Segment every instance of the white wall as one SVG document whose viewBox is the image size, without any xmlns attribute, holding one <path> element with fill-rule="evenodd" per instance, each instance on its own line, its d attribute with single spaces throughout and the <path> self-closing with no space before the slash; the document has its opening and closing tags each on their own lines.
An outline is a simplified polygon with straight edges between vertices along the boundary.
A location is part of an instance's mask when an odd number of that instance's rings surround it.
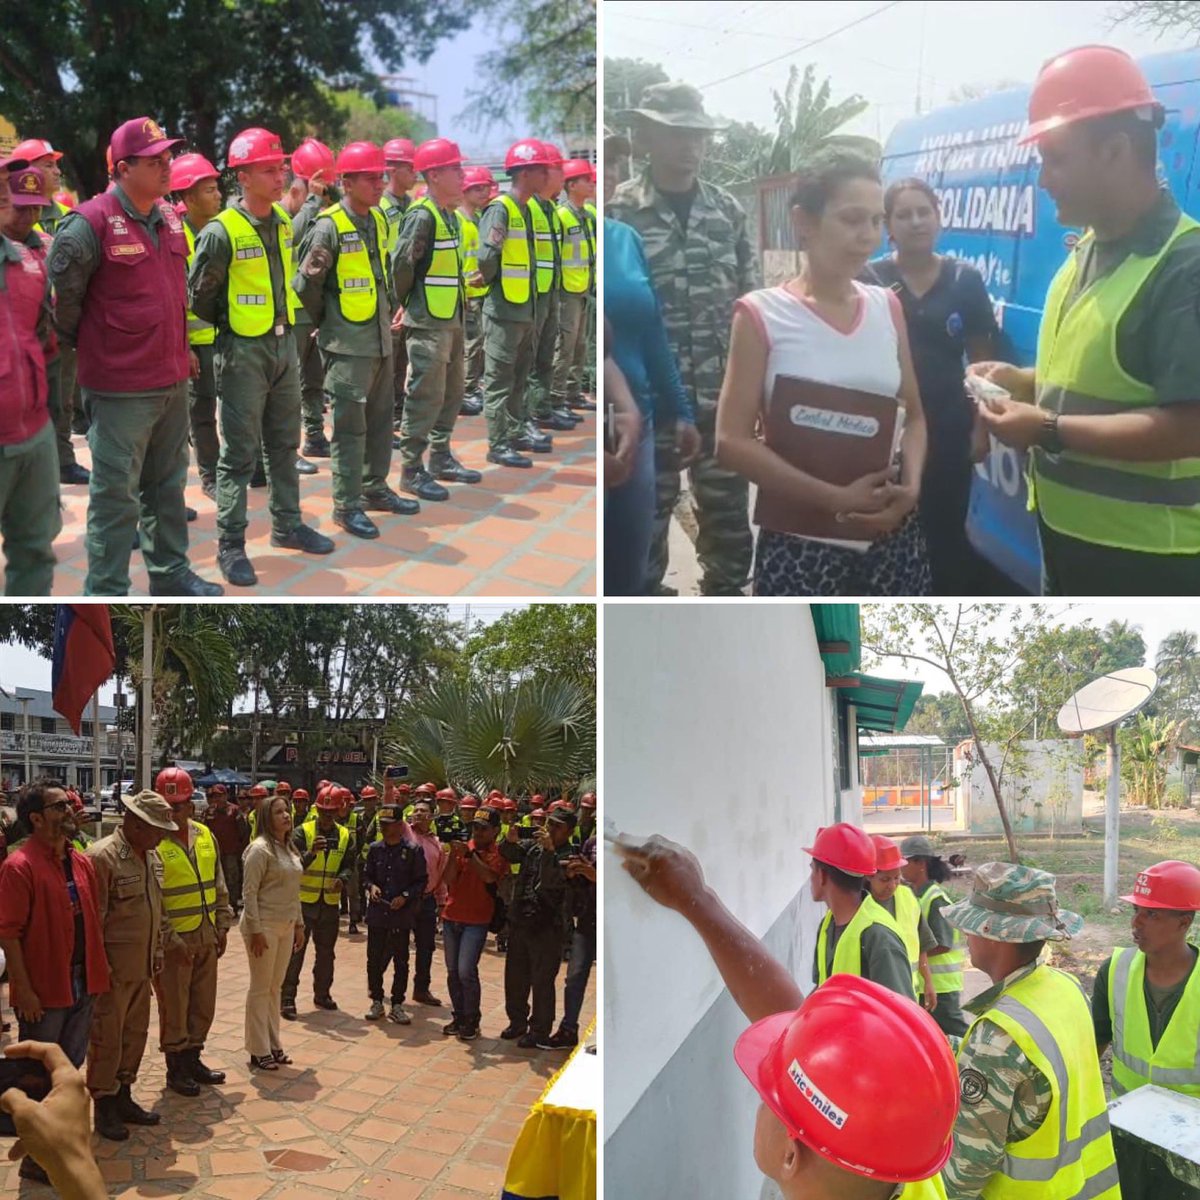
<svg viewBox="0 0 1200 1200">
<path fill-rule="evenodd" d="M 1083 742 L 1064 739 L 1019 741 L 1019 754 L 1005 762 L 1001 788 L 1014 833 L 1065 834 L 1082 830 Z M 965 808 L 967 829 L 971 834 L 1001 835 L 1002 826 L 989 780 L 983 767 L 975 760 L 973 743 L 965 742 L 956 748 L 954 774 L 960 781 L 958 791 Z M 1004 761 L 1004 746 L 985 743 L 986 753 L 998 774 Z"/>
<path fill-rule="evenodd" d="M 802 892 L 796 960 L 800 983 L 807 989 L 818 910 L 807 893 L 809 858 L 803 852 L 820 826 L 835 820 L 834 735 L 829 700 L 809 609 L 803 604 L 748 606 L 715 604 L 609 605 L 604 615 L 605 812 L 620 831 L 637 836 L 659 833 L 687 845 L 700 858 L 710 883 L 733 912 L 761 937 Z M 650 902 L 607 852 L 604 881 L 605 1137 L 610 1140 L 641 1096 L 725 989 L 701 942 L 680 917 Z M 732 1060 L 732 1043 L 716 1048 L 711 1085 L 695 1096 L 679 1096 L 665 1120 L 687 1122 L 691 1104 L 708 1110 L 731 1104 L 753 1116 L 753 1096 Z M 742 1157 L 754 1175 L 749 1142 L 713 1151 Z"/>
</svg>

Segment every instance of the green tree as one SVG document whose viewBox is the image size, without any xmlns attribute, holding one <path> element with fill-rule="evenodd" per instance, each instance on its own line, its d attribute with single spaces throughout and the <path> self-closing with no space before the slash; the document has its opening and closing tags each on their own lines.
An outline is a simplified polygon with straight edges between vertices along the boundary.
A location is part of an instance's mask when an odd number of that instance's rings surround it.
<svg viewBox="0 0 1200 1200">
<path fill-rule="evenodd" d="M 951 692 L 923 693 L 918 699 L 905 728 L 906 733 L 937 736 L 950 743 L 955 743 L 970 737 L 970 728 L 963 713 L 962 706 L 957 696 Z"/>
<path fill-rule="evenodd" d="M 537 683 L 564 677 L 576 683 L 594 696 L 596 671 L 596 608 L 592 605 L 537 604 L 508 613 L 472 635 L 463 647 L 462 670 L 474 678 L 491 683 L 522 680 Z"/>
<path fill-rule="evenodd" d="M 398 107 L 380 107 L 375 97 L 353 89 L 331 92 L 331 98 L 340 113 L 343 135 L 346 141 L 370 141 L 381 145 L 394 138 L 408 138 L 418 144 L 434 136 L 435 130 L 431 124 L 418 115 Z"/>
<path fill-rule="evenodd" d="M 1177 722 L 1161 717 L 1151 717 L 1139 711 L 1134 725 L 1119 727 L 1118 734 L 1122 754 L 1121 773 L 1127 785 L 1129 797 L 1133 803 L 1156 809 L 1161 808 L 1166 784 L 1166 775 L 1169 755 L 1178 737 L 1179 727 Z"/>
<path fill-rule="evenodd" d="M 1152 703 L 1154 710 L 1189 726 L 1189 733 L 1194 733 L 1200 721 L 1200 647 L 1196 633 L 1189 630 L 1178 630 L 1168 634 L 1159 645 L 1155 660 L 1155 668 L 1159 676 L 1159 687 Z"/>
<path fill-rule="evenodd" d="M 64 166 L 72 182 L 93 194 L 105 187 L 104 153 L 110 133 L 125 120 L 145 113 L 215 161 L 224 162 L 227 144 L 238 129 L 266 125 L 291 148 L 310 130 L 339 135 L 345 119 L 324 87 L 355 88 L 382 101 L 383 91 L 375 69 L 396 71 L 406 62 L 426 60 L 440 40 L 463 28 L 474 15 L 468 0 L 414 0 L 398 5 L 387 0 L 347 0 L 333 5 L 314 0 L 114 0 L 98 4 L 77 0 L 48 0 L 36 6 L 5 3 L 0 52 L 0 111 L 23 136 L 46 136 L 65 153 Z"/>
<path fill-rule="evenodd" d="M 638 106 L 642 94 L 645 88 L 654 84 L 668 82 L 670 77 L 660 64 L 638 59 L 606 56 L 604 62 L 604 124 L 614 129 L 627 127 L 627 122 L 619 116 L 620 111 Z"/>
<path fill-rule="evenodd" d="M 837 102 L 832 102 L 832 83 L 828 77 L 817 83 L 816 68 L 813 64 L 806 65 L 801 73 L 797 65 L 792 64 L 783 94 L 772 90 L 777 128 L 763 175 L 780 175 L 796 171 L 812 158 L 815 152 L 827 144 L 839 128 L 867 109 L 869 103 L 857 93 Z"/>
<path fill-rule="evenodd" d="M 768 174 L 773 136 L 751 122 L 731 122 L 726 128 L 715 133 L 709 150 L 705 157 L 701 171 L 704 178 L 722 187 L 737 188 Z"/>
</svg>

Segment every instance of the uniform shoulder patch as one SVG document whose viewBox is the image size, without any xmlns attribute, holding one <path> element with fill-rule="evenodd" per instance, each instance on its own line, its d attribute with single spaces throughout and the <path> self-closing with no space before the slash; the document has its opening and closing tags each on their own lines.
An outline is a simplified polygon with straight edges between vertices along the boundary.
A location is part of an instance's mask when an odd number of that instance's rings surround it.
<svg viewBox="0 0 1200 1200">
<path fill-rule="evenodd" d="M 988 1082 L 985 1076 L 979 1071 L 973 1068 L 968 1068 L 960 1072 L 960 1095 L 961 1101 L 964 1105 L 973 1106 L 978 1104 L 987 1097 L 988 1089 Z"/>
</svg>

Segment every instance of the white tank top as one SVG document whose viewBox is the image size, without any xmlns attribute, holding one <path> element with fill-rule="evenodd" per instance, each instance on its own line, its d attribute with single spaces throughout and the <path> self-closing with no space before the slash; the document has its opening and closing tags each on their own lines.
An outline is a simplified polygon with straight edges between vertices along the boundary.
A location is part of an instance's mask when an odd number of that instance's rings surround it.
<svg viewBox="0 0 1200 1200">
<path fill-rule="evenodd" d="M 899 305 L 890 289 L 854 283 L 858 298 L 858 315 L 849 333 L 838 331 L 818 312 L 783 285 L 745 294 L 736 304 L 753 320 L 768 348 L 762 403 L 764 412 L 769 404 L 777 374 L 888 396 L 897 396 L 902 381 L 895 310 Z M 869 547 L 869 542 L 810 538 L 861 551 Z M 899 412 L 892 452 L 898 447 L 903 427 L 903 411 Z"/>
</svg>

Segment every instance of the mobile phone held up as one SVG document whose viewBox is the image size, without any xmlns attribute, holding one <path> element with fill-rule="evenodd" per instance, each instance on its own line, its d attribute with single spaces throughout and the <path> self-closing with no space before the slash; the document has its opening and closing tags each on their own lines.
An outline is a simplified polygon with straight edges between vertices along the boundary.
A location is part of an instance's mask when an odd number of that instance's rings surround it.
<svg viewBox="0 0 1200 1200">
<path fill-rule="evenodd" d="M 409 773 L 409 769 L 407 765 L 398 765 L 396 766 L 390 766 L 386 768 L 384 773 L 386 778 L 393 779 L 403 779 L 408 777 Z"/>
<path fill-rule="evenodd" d="M 13 1087 L 23 1092 L 33 1100 L 40 1102 L 49 1094 L 51 1085 L 48 1073 L 42 1063 L 34 1059 L 16 1058 L 0 1058 L 0 1094 Z M 0 1137 L 15 1137 L 16 1133 L 11 1117 L 6 1113 L 0 1113 Z"/>
</svg>

